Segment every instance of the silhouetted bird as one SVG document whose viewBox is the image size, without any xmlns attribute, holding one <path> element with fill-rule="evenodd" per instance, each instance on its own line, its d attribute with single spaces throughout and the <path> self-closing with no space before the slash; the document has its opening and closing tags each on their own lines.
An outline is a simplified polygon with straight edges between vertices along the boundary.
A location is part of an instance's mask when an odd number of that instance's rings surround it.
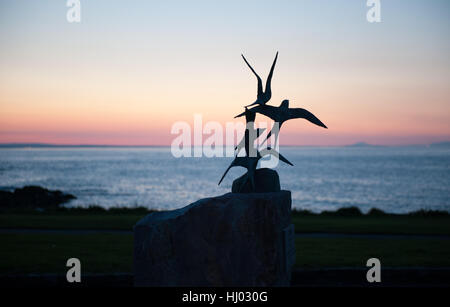
<svg viewBox="0 0 450 307">
<path fill-rule="evenodd" d="M 278 123 L 280 129 L 284 122 L 291 119 L 302 118 L 306 119 L 312 123 L 313 123 L 324 128 L 328 127 L 320 121 L 317 117 L 310 112 L 302 108 L 289 108 L 289 100 L 283 100 L 279 107 L 276 107 L 268 105 L 263 105 L 257 106 L 248 110 L 256 113 L 256 112 L 267 116 L 273 120 Z M 268 133 L 265 139 L 266 140 L 271 136 L 273 129 Z M 242 116 L 246 113 L 244 112 L 234 117 L 236 118 Z M 280 130 L 276 131 L 276 140 Z"/>
<path fill-rule="evenodd" d="M 237 149 L 236 155 L 238 155 L 242 148 L 245 148 L 246 154 L 246 156 L 249 156 L 250 150 L 250 145 L 251 143 L 253 147 L 254 141 L 267 129 L 265 128 L 259 128 L 255 129 L 254 126 L 254 121 L 256 116 L 256 112 L 249 111 L 247 107 L 245 107 L 245 111 L 244 113 L 246 117 L 246 128 L 245 133 L 242 139 L 235 148 L 236 151 Z"/>
<path fill-rule="evenodd" d="M 247 169 L 247 180 L 250 180 L 252 186 L 255 191 L 254 175 L 258 162 L 261 158 L 269 154 L 270 154 L 278 158 L 282 161 L 292 166 L 294 165 L 275 150 L 268 147 L 268 148 L 258 151 L 256 157 L 235 157 L 234 159 L 223 175 L 218 184 L 219 186 L 222 181 L 228 172 L 232 167 L 239 166 L 243 167 Z"/>
<path fill-rule="evenodd" d="M 247 106 L 251 106 L 257 104 L 263 105 L 265 104 L 270 100 L 271 96 L 271 81 L 275 65 L 277 60 L 278 55 L 278 51 L 277 53 L 273 63 L 271 69 L 267 78 L 265 90 L 263 93 L 262 81 L 258 74 L 256 73 L 252 67 L 248 62 L 242 53 L 241 55 L 245 62 L 257 78 L 258 85 L 257 86 L 257 100 L 253 103 Z"/>
<path fill-rule="evenodd" d="M 254 140 L 256 140 L 259 136 L 261 136 L 266 129 L 267 128 L 256 128 L 258 129 L 254 129 L 253 133 L 249 133 L 251 132 L 246 129 L 245 134 L 241 140 L 235 148 L 237 156 L 242 149 L 243 148 L 245 148 L 246 154 L 246 156 L 249 156 L 250 152 L 250 144 L 253 144 Z M 251 135 L 256 136 L 253 140 L 249 140 Z"/>
</svg>

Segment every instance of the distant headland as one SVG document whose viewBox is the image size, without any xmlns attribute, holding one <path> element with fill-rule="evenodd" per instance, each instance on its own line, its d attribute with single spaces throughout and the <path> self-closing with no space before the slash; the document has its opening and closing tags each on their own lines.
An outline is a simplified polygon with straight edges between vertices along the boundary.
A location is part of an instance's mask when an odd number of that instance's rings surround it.
<svg viewBox="0 0 450 307">
<path fill-rule="evenodd" d="M 63 144 L 41 143 L 0 143 L 0 149 L 5 148 L 151 148 L 170 147 L 170 145 L 126 145 L 104 144 Z M 406 147 L 413 146 L 436 147 L 450 147 L 450 141 L 446 141 L 438 142 L 427 144 L 418 144 L 396 145 L 392 145 L 372 144 L 362 141 L 351 144 L 345 145 L 320 145 L 320 147 L 387 147 Z M 311 145 L 279 145 L 285 147 L 316 147 Z"/>
<path fill-rule="evenodd" d="M 364 142 L 358 142 L 353 144 L 347 145 L 344 146 L 346 147 L 380 147 L 384 145 L 375 145 Z"/>
</svg>

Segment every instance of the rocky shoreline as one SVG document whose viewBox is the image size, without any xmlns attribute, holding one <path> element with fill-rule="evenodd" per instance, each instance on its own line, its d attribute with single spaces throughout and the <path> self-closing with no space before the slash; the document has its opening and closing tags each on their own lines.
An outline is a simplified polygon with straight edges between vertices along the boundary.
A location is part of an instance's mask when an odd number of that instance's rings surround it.
<svg viewBox="0 0 450 307">
<path fill-rule="evenodd" d="M 0 209 L 53 209 L 57 208 L 62 204 L 66 203 L 71 200 L 77 198 L 74 195 L 57 190 L 50 190 L 37 186 L 26 186 L 22 188 L 17 188 L 12 191 L 0 191 Z"/>
<path fill-rule="evenodd" d="M 17 188 L 10 190 L 0 190 L 0 212 L 7 212 L 17 210 L 27 212 L 30 210 L 37 211 L 49 211 L 58 210 L 97 213 L 111 212 L 122 213 L 132 212 L 137 213 L 146 213 L 163 211 L 167 210 L 156 210 L 142 206 L 134 207 L 128 207 L 124 206 L 107 208 L 96 205 L 91 205 L 84 207 L 79 206 L 75 207 L 66 207 L 61 205 L 66 204 L 72 200 L 77 199 L 75 195 L 58 190 L 52 190 L 39 186 L 28 185 L 21 188 Z M 292 216 L 325 216 L 360 217 L 369 216 L 373 217 L 392 216 L 409 216 L 432 217 L 449 216 L 450 212 L 442 210 L 432 210 L 424 209 L 403 213 L 390 213 L 374 207 L 364 214 L 358 207 L 351 206 L 337 208 L 333 211 L 314 212 L 306 209 L 292 208 Z M 277 188 L 272 191 L 277 191 Z"/>
</svg>

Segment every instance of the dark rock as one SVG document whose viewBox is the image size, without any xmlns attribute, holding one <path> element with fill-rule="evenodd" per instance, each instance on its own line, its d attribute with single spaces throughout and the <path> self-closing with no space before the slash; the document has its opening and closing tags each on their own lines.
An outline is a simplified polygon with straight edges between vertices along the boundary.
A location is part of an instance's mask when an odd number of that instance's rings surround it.
<svg viewBox="0 0 450 307">
<path fill-rule="evenodd" d="M 57 208 L 59 205 L 69 201 L 69 200 L 77 198 L 74 196 L 57 190 L 53 191 L 37 186 L 25 186 L 25 187 L 16 189 L 12 192 L 6 191 L 0 191 L 0 207 L 5 208 L 40 208 L 44 209 L 51 208 Z"/>
<path fill-rule="evenodd" d="M 251 183 L 247 178 L 247 175 L 245 174 L 233 181 L 232 188 L 232 193 L 255 193 L 278 192 L 281 190 L 279 177 L 277 172 L 274 170 L 266 168 L 261 168 L 256 170 L 254 178 L 255 180 L 255 190 L 254 192 Z"/>
<path fill-rule="evenodd" d="M 283 230 L 291 224 L 291 195 L 289 191 L 281 191 L 276 193 L 263 193 L 243 194 L 229 193 L 216 197 L 203 199 L 177 210 L 151 213 L 139 221 L 134 228 L 134 278 L 136 286 L 284 286 L 289 285 L 291 267 L 287 269 Z"/>
</svg>

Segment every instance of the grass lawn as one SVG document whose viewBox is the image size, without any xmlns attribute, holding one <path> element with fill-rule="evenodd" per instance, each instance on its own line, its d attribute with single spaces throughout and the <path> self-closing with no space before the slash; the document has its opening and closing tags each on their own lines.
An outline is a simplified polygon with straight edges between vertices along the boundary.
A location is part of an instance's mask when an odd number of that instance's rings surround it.
<svg viewBox="0 0 450 307">
<path fill-rule="evenodd" d="M 65 265 L 68 258 L 80 258 L 82 266 L 82 271 L 86 273 L 97 273 L 132 272 L 133 236 L 129 234 L 40 234 L 19 233 L 21 234 L 0 234 L 0 242 L 2 242 L 2 248 L 0 252 L 0 274 L 60 273 L 65 273 L 68 269 Z M 450 247 L 449 240 L 441 239 L 383 239 L 361 238 L 296 238 L 296 268 L 344 267 L 364 267 L 367 259 L 374 257 L 379 258 L 383 266 L 416 266 L 435 267 L 450 266 Z"/>
<path fill-rule="evenodd" d="M 450 217 L 422 217 L 400 216 L 382 216 L 378 217 L 368 216 L 353 217 L 337 216 L 293 216 L 292 221 L 295 225 L 295 231 L 301 233 L 321 232 L 328 233 L 379 234 L 441 234 L 450 235 Z"/>
<path fill-rule="evenodd" d="M 0 252 L 0 274 L 47 273 L 64 273 L 68 270 L 65 265 L 68 258 L 75 257 L 81 260 L 83 272 L 97 273 L 132 272 L 133 238 L 131 234 L 112 234 L 100 233 L 78 234 L 36 233 L 0 233 L 0 241 L 2 245 Z M 424 266 L 429 267 L 450 266 L 450 240 L 437 238 L 352 238 L 302 237 L 296 239 L 296 268 L 345 267 L 364 267 L 367 259 L 374 257 L 379 258 L 383 266 Z M 340 216 L 311 216 L 293 215 L 292 219 L 297 232 L 306 233 L 314 232 L 376 234 L 441 234 L 450 235 L 450 217 L 390 216 L 360 216 L 356 217 Z M 38 213 L 16 214 L 0 214 L 0 228 L 72 229 L 93 229 L 132 230 L 133 225 L 146 213 L 135 213 L 121 214 L 105 212 L 97 213 L 77 213 L 57 212 L 52 214 Z"/>
<path fill-rule="evenodd" d="M 132 230 L 135 223 L 146 215 L 125 214 L 121 215 L 104 213 L 100 214 L 79 214 L 57 213 L 55 214 L 0 214 L 0 228 L 22 228 L 45 229 L 103 229 L 126 230 Z"/>
<path fill-rule="evenodd" d="M 2 248 L 0 252 L 0 274 L 59 273 L 65 273 L 68 269 L 65 262 L 70 258 L 76 258 L 80 259 L 82 272 L 99 273 L 128 272 L 132 272 L 133 236 L 128 234 L 83 234 L 79 235 L 65 234 L 0 234 L 0 242 L 2 242 Z"/>
<path fill-rule="evenodd" d="M 394 267 L 399 266 L 406 267 L 410 266 L 421 267 L 441 267 L 450 266 L 450 240 L 442 239 L 393 239 L 353 238 L 296 238 L 296 267 L 307 268 L 332 267 L 366 267 L 366 261 L 370 258 L 378 258 L 383 266 L 390 266 Z"/>
<path fill-rule="evenodd" d="M 295 231 L 300 233 L 323 232 L 335 233 L 398 234 L 443 234 L 450 235 L 450 217 L 384 216 L 379 216 L 375 217 L 371 216 L 348 217 L 342 216 L 305 216 L 293 215 L 292 220 L 295 225 Z M 0 228 L 25 228 L 48 229 L 103 229 L 132 230 L 133 225 L 146 214 L 125 214 L 101 213 L 80 213 L 76 214 L 63 212 L 48 214 L 43 213 L 25 214 L 0 214 Z"/>
</svg>

